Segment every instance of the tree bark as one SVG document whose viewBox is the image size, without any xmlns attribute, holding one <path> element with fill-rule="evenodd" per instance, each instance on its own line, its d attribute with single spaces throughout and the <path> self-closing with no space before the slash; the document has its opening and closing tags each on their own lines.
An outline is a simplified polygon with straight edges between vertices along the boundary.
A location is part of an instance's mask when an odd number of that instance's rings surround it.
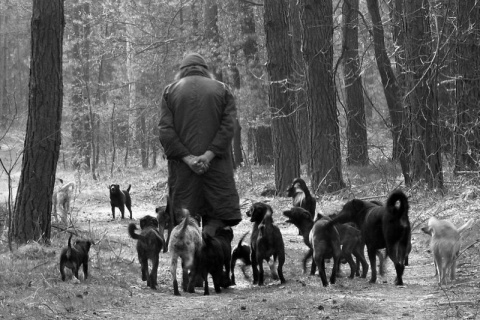
<svg viewBox="0 0 480 320">
<path fill-rule="evenodd" d="M 275 184 L 277 194 L 283 195 L 291 183 L 300 173 L 300 156 L 298 146 L 297 137 L 295 130 L 294 95 L 291 84 L 291 79 L 293 71 L 292 66 L 293 59 L 291 38 L 289 35 L 288 4 L 286 0 L 266 0 L 264 3 L 264 19 L 266 39 L 267 63 L 267 69 L 269 77 L 269 107 L 272 118 L 272 130 L 275 172 Z"/>
<path fill-rule="evenodd" d="M 405 46 L 407 70 L 408 99 L 410 107 L 411 140 L 412 154 L 411 161 L 412 181 L 425 181 L 430 188 L 443 189 L 443 178 L 441 156 L 441 147 L 439 139 L 438 110 L 434 100 L 436 96 L 436 82 L 434 64 L 431 45 L 432 41 L 430 33 L 429 16 L 429 4 L 427 0 L 406 0 L 405 5 Z"/>
<path fill-rule="evenodd" d="M 478 104 L 480 100 L 480 33 L 477 28 L 472 28 L 473 25 L 477 25 L 480 20 L 480 5 L 477 1 L 471 0 L 464 0 L 457 3 L 457 14 L 458 28 L 456 52 L 457 56 L 457 70 L 458 74 L 456 83 L 457 99 L 456 125 L 455 140 L 455 172 L 460 171 L 479 170 L 480 152 L 480 126 L 478 122 L 479 117 Z"/>
<path fill-rule="evenodd" d="M 312 188 L 314 193 L 332 192 L 341 189 L 345 186 L 342 176 L 339 127 L 336 104 L 333 68 L 333 14 L 332 1 L 321 2 L 313 0 L 301 0 L 302 8 L 301 15 L 303 39 L 302 45 L 306 71 L 306 84 L 307 106 L 310 130 L 310 146 L 311 150 L 310 165 L 312 172 Z"/>
<path fill-rule="evenodd" d="M 212 71 L 217 81 L 223 81 L 222 64 L 220 51 L 220 45 L 219 41 L 220 37 L 218 27 L 218 6 L 216 0 L 205 0 L 204 9 L 204 17 L 205 39 L 207 47 L 211 48 L 212 54 L 212 59 L 210 65 Z"/>
<path fill-rule="evenodd" d="M 343 59 L 346 100 L 347 136 L 347 156 L 346 161 L 348 165 L 367 165 L 369 160 L 368 156 L 367 135 L 365 113 L 365 109 L 362 86 L 361 69 L 358 53 L 358 24 L 359 0 L 344 0 L 343 7 L 344 22 L 343 27 Z"/>
<path fill-rule="evenodd" d="M 391 129 L 394 142 L 394 147 L 393 154 L 398 154 L 399 159 L 404 179 L 406 185 L 410 185 L 411 181 L 410 173 L 409 160 L 408 156 L 410 148 L 408 138 L 408 131 L 406 125 L 405 116 L 402 104 L 402 99 L 396 77 L 391 66 L 391 63 L 385 48 L 384 31 L 378 4 L 378 0 L 367 0 L 368 9 L 371 16 L 373 27 L 373 33 L 375 57 L 383 86 L 389 111 L 392 128 Z M 398 151 L 395 150 L 398 146 Z"/>
<path fill-rule="evenodd" d="M 63 96 L 62 59 L 64 24 L 64 0 L 33 0 L 33 6 L 31 24 L 31 50 L 28 115 L 22 167 L 14 213 L 13 234 L 18 243 L 25 243 L 30 240 L 48 242 L 50 238 L 51 225 L 52 196 L 54 187 L 56 168 L 60 150 L 61 138 L 61 123 Z"/>
</svg>

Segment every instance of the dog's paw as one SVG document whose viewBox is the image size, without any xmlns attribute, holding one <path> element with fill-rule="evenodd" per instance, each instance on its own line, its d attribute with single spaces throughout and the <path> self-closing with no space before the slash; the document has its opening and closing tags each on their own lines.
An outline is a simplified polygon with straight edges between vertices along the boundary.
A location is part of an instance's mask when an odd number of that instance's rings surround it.
<svg viewBox="0 0 480 320">
<path fill-rule="evenodd" d="M 73 284 L 80 284 L 81 283 L 80 280 L 75 277 L 72 277 L 71 282 Z"/>
</svg>

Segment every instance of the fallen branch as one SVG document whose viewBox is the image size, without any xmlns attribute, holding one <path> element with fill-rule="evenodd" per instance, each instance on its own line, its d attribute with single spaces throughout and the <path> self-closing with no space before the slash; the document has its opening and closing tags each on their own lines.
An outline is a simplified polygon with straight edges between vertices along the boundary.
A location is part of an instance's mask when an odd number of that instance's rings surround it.
<svg viewBox="0 0 480 320">
<path fill-rule="evenodd" d="M 477 303 L 478 302 L 470 301 L 452 301 L 450 302 L 442 302 L 438 303 L 439 306 L 443 306 L 448 305 L 448 306 L 461 305 L 471 305 L 475 306 Z"/>
</svg>

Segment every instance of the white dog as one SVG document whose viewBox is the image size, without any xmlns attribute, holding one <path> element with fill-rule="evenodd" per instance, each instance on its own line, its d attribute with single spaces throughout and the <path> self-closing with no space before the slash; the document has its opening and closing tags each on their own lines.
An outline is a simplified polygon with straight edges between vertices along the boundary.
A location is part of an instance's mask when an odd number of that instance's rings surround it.
<svg viewBox="0 0 480 320">
<path fill-rule="evenodd" d="M 75 184 L 74 182 L 69 182 L 71 183 L 63 184 L 63 179 L 57 179 L 62 184 L 55 187 L 53 195 L 53 211 L 52 215 L 54 216 L 56 221 L 58 221 L 57 208 L 60 213 L 60 216 L 62 223 L 67 223 L 67 216 L 70 211 L 70 204 L 74 194 Z"/>
<path fill-rule="evenodd" d="M 446 284 L 448 271 L 450 271 L 450 279 L 455 280 L 456 262 L 459 255 L 461 244 L 461 232 L 471 227 L 473 223 L 473 218 L 457 229 L 450 221 L 444 220 L 440 220 L 431 216 L 426 227 L 421 228 L 423 232 L 431 235 L 430 247 L 434 257 L 434 262 L 439 285 Z"/>
</svg>

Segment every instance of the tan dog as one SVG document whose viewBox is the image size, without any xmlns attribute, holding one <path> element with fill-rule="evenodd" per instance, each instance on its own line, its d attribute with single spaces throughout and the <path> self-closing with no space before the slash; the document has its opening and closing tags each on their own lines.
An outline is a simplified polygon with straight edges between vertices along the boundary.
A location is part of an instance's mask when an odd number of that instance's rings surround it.
<svg viewBox="0 0 480 320">
<path fill-rule="evenodd" d="M 457 229 L 450 221 L 444 220 L 440 220 L 431 216 L 426 227 L 421 228 L 422 231 L 430 235 L 431 235 L 430 247 L 434 257 L 434 262 L 436 270 L 436 275 L 438 275 L 438 285 L 447 284 L 447 274 L 450 270 L 450 279 L 455 280 L 456 262 L 459 255 L 461 244 L 461 232 L 471 227 L 473 223 L 473 218 Z"/>
<path fill-rule="evenodd" d="M 57 208 L 60 213 L 60 218 L 62 223 L 67 224 L 67 217 L 70 212 L 71 214 L 70 208 L 70 204 L 74 195 L 75 185 L 74 181 L 63 185 L 63 180 L 58 178 L 57 180 L 62 184 L 54 187 L 53 200 L 53 210 L 52 214 L 56 221 L 59 220 L 57 212 Z"/>
</svg>

